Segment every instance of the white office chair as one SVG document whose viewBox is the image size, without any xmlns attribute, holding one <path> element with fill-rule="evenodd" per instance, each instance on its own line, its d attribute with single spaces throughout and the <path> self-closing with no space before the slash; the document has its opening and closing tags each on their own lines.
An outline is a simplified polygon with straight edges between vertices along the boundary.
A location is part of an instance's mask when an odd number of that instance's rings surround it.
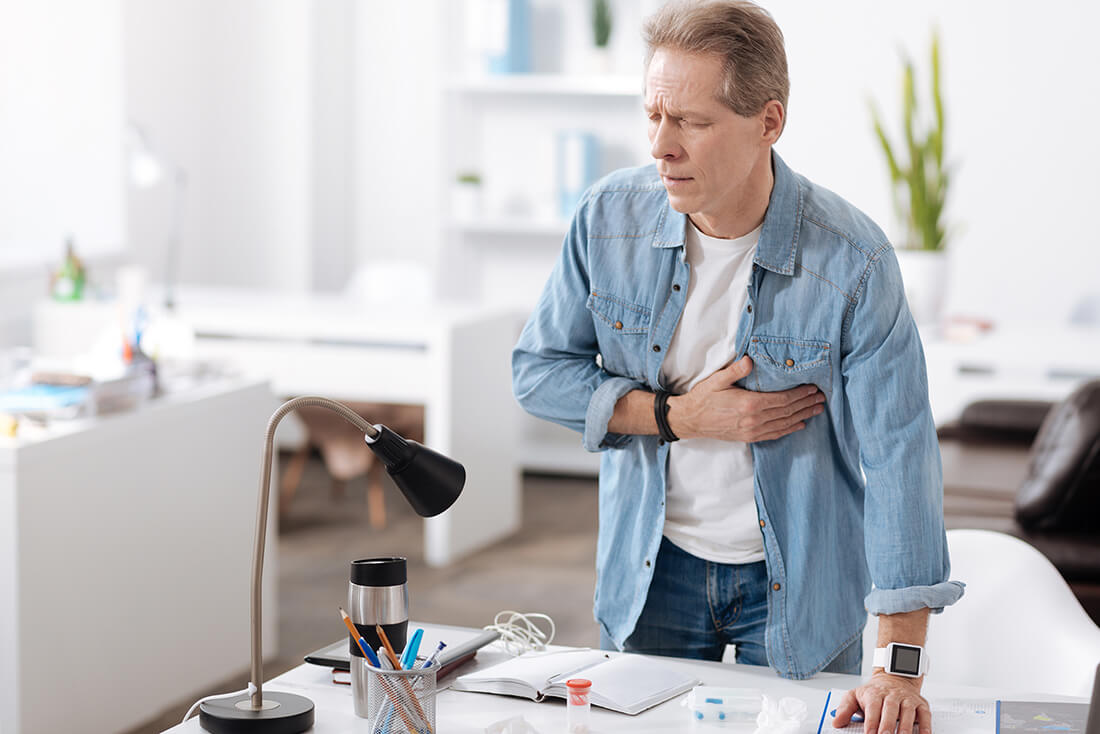
<svg viewBox="0 0 1100 734">
<path fill-rule="evenodd" d="M 967 584 L 966 592 L 958 602 L 930 620 L 927 646 L 930 660 L 930 677 L 941 683 L 989 687 L 1007 694 L 1045 693 L 1089 697 L 1100 656 L 1100 629 L 1093 623 L 1055 567 L 1034 547 L 1012 536 L 991 531 L 962 529 L 947 531 L 952 568 L 951 577 Z M 869 674 L 877 635 L 877 617 L 871 616 L 864 634 L 864 675 Z"/>
</svg>

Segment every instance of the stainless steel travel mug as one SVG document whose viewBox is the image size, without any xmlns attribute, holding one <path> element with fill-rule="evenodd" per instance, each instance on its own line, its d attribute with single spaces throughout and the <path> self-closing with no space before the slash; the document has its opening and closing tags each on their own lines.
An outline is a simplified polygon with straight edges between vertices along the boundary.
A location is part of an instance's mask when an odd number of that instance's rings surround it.
<svg viewBox="0 0 1100 734">
<path fill-rule="evenodd" d="M 351 564 L 347 611 L 352 621 L 368 645 L 375 651 L 383 645 L 376 631 L 376 625 L 381 625 L 396 653 L 400 654 L 406 643 L 408 619 L 407 561 L 402 556 L 355 560 Z M 349 639 L 351 662 L 350 670 L 355 713 L 364 718 L 368 716 L 368 688 L 367 661 L 357 644 Z"/>
</svg>

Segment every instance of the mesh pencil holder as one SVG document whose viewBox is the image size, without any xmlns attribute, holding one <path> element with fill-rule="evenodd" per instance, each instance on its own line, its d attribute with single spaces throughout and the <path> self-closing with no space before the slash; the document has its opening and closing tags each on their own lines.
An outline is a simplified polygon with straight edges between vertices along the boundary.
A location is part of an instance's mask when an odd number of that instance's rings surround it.
<svg viewBox="0 0 1100 734">
<path fill-rule="evenodd" d="M 427 668 L 395 671 L 381 669 L 368 665 L 368 694 L 367 719 L 370 724 L 370 734 L 434 734 L 436 725 L 435 704 L 437 666 Z"/>
</svg>

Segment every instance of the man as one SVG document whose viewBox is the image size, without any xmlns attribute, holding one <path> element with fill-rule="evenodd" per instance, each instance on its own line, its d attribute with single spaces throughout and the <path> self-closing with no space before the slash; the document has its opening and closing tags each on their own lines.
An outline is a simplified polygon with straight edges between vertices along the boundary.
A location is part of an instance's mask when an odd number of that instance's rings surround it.
<svg viewBox="0 0 1100 734">
<path fill-rule="evenodd" d="M 858 673 L 866 611 L 880 615 L 878 643 L 924 644 L 928 614 L 958 600 L 963 586 L 950 580 L 942 513 L 942 476 L 918 333 L 906 305 L 894 252 L 878 227 L 854 207 L 795 173 L 771 150 L 784 128 L 788 85 L 783 37 L 769 14 L 749 2 L 732 1 L 668 5 L 648 22 L 645 100 L 654 165 L 612 173 L 589 190 L 578 207 L 562 255 L 513 353 L 514 391 L 525 410 L 581 432 L 586 449 L 602 451 L 595 612 L 605 647 L 719 660 L 726 645 L 735 644 L 739 663 L 769 664 L 785 677 L 806 678 L 822 670 Z M 930 730 L 930 712 L 920 693 L 921 680 L 878 670 L 840 706 L 838 725 L 862 709 L 867 731 Z"/>
</svg>

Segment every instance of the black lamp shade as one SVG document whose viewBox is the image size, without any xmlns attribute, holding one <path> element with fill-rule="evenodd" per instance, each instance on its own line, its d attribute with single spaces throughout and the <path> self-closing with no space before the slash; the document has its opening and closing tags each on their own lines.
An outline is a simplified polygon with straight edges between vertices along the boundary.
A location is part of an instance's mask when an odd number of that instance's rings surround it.
<svg viewBox="0 0 1100 734">
<path fill-rule="evenodd" d="M 387 467 L 387 471 L 400 489 L 415 512 L 422 517 L 430 517 L 440 514 L 451 506 L 460 495 L 465 483 L 465 469 L 461 464 L 414 441 L 408 440 L 384 426 L 378 426 L 381 435 L 367 444 Z"/>
</svg>

